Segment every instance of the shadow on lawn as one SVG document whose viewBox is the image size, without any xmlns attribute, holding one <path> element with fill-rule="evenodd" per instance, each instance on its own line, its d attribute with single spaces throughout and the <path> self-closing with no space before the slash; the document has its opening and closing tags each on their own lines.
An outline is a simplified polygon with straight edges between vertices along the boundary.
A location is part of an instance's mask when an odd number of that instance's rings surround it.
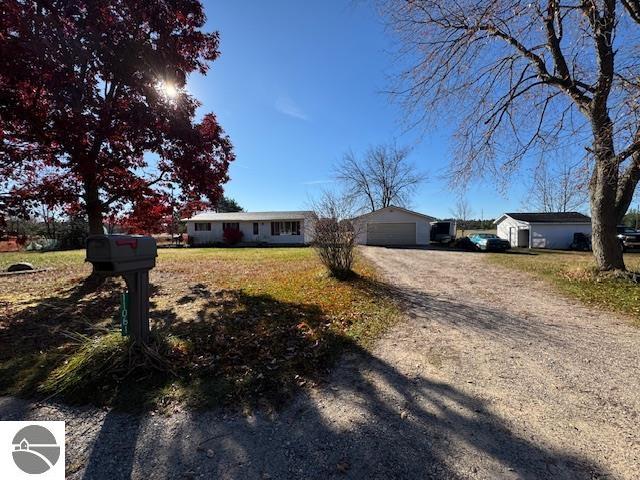
<svg viewBox="0 0 640 480">
<path fill-rule="evenodd" d="M 97 319 L 103 320 L 106 315 L 113 315 L 117 309 L 117 295 L 113 294 L 114 283 L 110 280 L 98 281 L 93 277 L 89 277 L 77 285 L 60 292 L 55 292 L 49 297 L 39 299 L 35 305 L 29 306 L 3 321 L 3 327 L 0 331 L 0 361 L 21 355 L 55 348 L 69 339 L 64 336 L 64 331 L 73 331 L 81 333 L 91 333 L 96 327 Z"/>
<path fill-rule="evenodd" d="M 344 338 L 335 332 L 325 314 L 317 306 L 279 301 L 268 295 L 250 295 L 240 290 L 223 290 L 212 293 L 200 284 L 190 289 L 206 300 L 193 321 L 180 321 L 173 310 L 157 311 L 154 316 L 159 333 L 177 338 L 183 345 L 171 360 L 191 371 L 188 382 L 178 380 L 187 394 L 187 402 L 198 407 L 208 407 L 233 401 L 237 404 L 259 405 L 276 408 L 297 389 L 298 384 L 326 371 L 335 355 L 344 347 Z"/>
<path fill-rule="evenodd" d="M 55 367 L 64 351 L 64 345 L 69 343 L 68 331 L 88 335 L 93 334 L 106 316 L 113 316 L 117 310 L 117 295 L 113 295 L 114 281 L 88 277 L 77 285 L 42 299 L 11 316 L 0 317 L 0 390 L 31 395 L 39 384 Z"/>
<path fill-rule="evenodd" d="M 177 301 L 175 306 L 167 309 L 152 308 L 151 317 L 155 341 L 151 346 L 152 354 L 158 353 L 167 369 L 158 368 L 158 363 L 131 361 L 131 351 L 124 340 L 118 340 L 118 333 L 112 333 L 108 344 L 100 344 L 99 354 L 91 355 L 68 336 L 70 332 L 91 335 L 99 331 L 103 335 L 115 327 L 114 318 L 118 308 L 118 296 L 111 285 L 89 285 L 85 282 L 60 294 L 43 299 L 8 319 L 7 324 L 0 332 L 0 390 L 12 394 L 46 396 L 38 393 L 38 387 L 66 360 L 75 367 L 66 376 L 73 380 L 53 395 L 70 402 L 105 404 L 128 410 L 163 405 L 179 400 L 193 407 L 209 407 L 233 402 L 237 405 L 277 407 L 303 383 L 326 372 L 336 354 L 344 345 L 344 338 L 336 333 L 322 311 L 317 306 L 277 301 L 268 295 L 249 295 L 240 290 L 209 291 L 204 284 L 191 285 L 190 293 Z M 197 298 L 202 302 L 195 320 L 183 321 L 178 309 Z M 154 294 L 159 290 L 152 286 Z"/>
</svg>

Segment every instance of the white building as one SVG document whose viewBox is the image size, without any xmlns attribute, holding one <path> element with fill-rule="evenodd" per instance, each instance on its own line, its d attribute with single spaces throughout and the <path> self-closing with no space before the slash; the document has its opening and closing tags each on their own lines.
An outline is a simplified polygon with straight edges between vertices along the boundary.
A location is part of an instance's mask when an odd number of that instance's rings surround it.
<svg viewBox="0 0 640 480">
<path fill-rule="evenodd" d="M 552 212 L 550 213 L 505 213 L 493 222 L 497 227 L 497 235 L 501 238 L 508 240 L 512 247 L 560 249 L 568 249 L 573 241 L 573 233 L 583 233 L 591 236 L 591 218 L 578 212 Z"/>
<path fill-rule="evenodd" d="M 396 246 L 428 245 L 430 241 L 430 222 L 435 222 L 435 218 L 399 207 L 390 206 L 356 217 L 353 221 L 356 232 L 356 240 L 358 244 L 371 245 L 392 245 Z"/>
<path fill-rule="evenodd" d="M 284 245 L 307 244 L 313 240 L 313 230 L 315 219 L 315 213 L 308 211 L 290 211 L 286 212 L 233 212 L 227 213 L 203 212 L 185 220 L 187 227 L 187 234 L 193 246 L 219 244 L 224 242 L 223 232 L 228 229 L 242 231 L 242 243 L 253 244 L 280 244 Z"/>
</svg>

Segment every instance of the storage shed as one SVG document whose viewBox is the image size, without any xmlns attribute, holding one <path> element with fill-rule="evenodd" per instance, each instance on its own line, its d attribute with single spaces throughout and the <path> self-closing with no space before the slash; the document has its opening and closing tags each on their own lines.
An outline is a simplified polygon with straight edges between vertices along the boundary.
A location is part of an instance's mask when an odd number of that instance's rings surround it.
<svg viewBox="0 0 640 480">
<path fill-rule="evenodd" d="M 430 222 L 435 221 L 433 217 L 399 207 L 391 206 L 354 218 L 353 222 L 356 233 L 357 244 L 391 246 L 405 246 L 428 245 L 430 240 Z"/>
<path fill-rule="evenodd" d="M 574 233 L 583 233 L 591 236 L 591 218 L 578 212 L 545 212 L 543 213 L 505 213 L 494 222 L 497 228 L 497 235 L 501 238 L 508 240 L 512 247 L 560 249 L 568 249 L 573 241 Z"/>
</svg>

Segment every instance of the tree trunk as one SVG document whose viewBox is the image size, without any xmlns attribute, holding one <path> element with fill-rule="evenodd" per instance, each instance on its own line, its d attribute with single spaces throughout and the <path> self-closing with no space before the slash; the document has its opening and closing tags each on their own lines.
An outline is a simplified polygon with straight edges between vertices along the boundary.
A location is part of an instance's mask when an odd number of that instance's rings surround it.
<svg viewBox="0 0 640 480">
<path fill-rule="evenodd" d="M 597 266 L 601 271 L 620 270 L 625 270 L 622 250 L 617 238 L 617 211 L 616 207 L 617 177 L 617 166 L 609 159 L 596 159 L 596 164 L 590 186 L 590 199 L 592 219 L 592 247 Z"/>
<path fill-rule="evenodd" d="M 102 204 L 99 197 L 99 192 L 96 180 L 95 178 L 89 178 L 85 180 L 85 200 L 90 234 L 104 234 L 103 223 L 103 219 Z"/>
</svg>

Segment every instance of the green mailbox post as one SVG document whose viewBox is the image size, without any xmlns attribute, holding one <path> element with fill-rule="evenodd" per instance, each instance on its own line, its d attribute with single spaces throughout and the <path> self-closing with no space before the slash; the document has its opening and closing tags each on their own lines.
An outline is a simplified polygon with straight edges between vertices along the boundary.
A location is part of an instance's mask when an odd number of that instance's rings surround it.
<svg viewBox="0 0 640 480">
<path fill-rule="evenodd" d="M 124 291 L 121 295 L 121 302 L 119 314 L 120 318 L 121 332 L 122 336 L 129 336 L 129 293 Z"/>
<path fill-rule="evenodd" d="M 123 335 L 129 334 L 135 342 L 146 344 L 149 340 L 149 270 L 155 267 L 157 252 L 156 240 L 151 237 L 130 235 L 92 235 L 87 239 L 86 260 L 92 263 L 96 272 L 111 276 L 122 276 L 126 282 L 128 291 L 122 298 L 120 314 L 121 328 Z"/>
</svg>

